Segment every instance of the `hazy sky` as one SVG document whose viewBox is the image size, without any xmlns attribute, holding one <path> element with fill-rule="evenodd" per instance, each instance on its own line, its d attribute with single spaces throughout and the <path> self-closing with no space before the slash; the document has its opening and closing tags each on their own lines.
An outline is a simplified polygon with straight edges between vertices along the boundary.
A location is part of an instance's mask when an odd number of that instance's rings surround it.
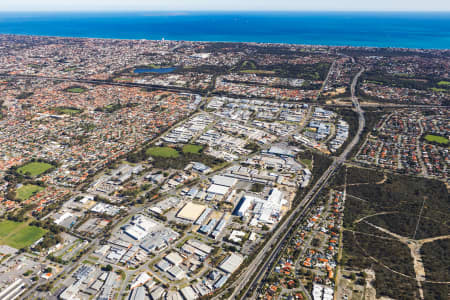
<svg viewBox="0 0 450 300">
<path fill-rule="evenodd" d="M 161 10 L 190 10 L 194 11 L 199 10 L 279 10 L 286 11 L 301 10 L 356 11 L 450 11 L 450 0 L 0 0 L 0 11 L 15 11 L 20 10 L 27 11 L 78 10 Z"/>
</svg>

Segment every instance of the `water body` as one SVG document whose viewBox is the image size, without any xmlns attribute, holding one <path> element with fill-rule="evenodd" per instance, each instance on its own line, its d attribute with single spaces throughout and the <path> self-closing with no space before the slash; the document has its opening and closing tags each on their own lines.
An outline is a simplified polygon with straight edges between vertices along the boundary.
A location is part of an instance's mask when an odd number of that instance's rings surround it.
<svg viewBox="0 0 450 300">
<path fill-rule="evenodd" d="M 0 33 L 54 36 L 129 39 L 145 39 L 158 40 L 164 38 L 168 40 L 260 42 L 285 43 L 319 45 L 396 47 L 409 48 L 429 48 L 450 49 L 450 12 L 438 13 L 389 13 L 375 12 L 371 13 L 353 12 L 234 12 L 166 12 L 88 13 L 4 13 L 0 14 Z"/>
<path fill-rule="evenodd" d="M 175 70 L 177 68 L 158 68 L 152 69 L 138 68 L 133 71 L 133 72 L 137 74 L 146 73 L 169 73 Z"/>
</svg>

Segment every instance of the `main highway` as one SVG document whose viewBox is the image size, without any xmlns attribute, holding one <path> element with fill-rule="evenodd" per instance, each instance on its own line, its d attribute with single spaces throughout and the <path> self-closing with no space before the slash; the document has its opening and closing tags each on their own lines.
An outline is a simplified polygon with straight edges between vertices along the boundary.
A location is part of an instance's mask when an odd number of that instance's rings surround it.
<svg viewBox="0 0 450 300">
<path fill-rule="evenodd" d="M 288 238 L 294 229 L 296 224 L 301 221 L 318 195 L 332 176 L 346 160 L 348 155 L 351 151 L 358 143 L 361 137 L 365 124 L 364 113 L 355 94 L 356 85 L 360 76 L 364 72 L 364 68 L 362 68 L 354 77 L 351 84 L 351 97 L 354 108 L 358 115 L 358 129 L 352 140 L 346 147 L 339 157 L 335 158 L 327 170 L 326 170 L 307 194 L 280 226 L 278 226 L 269 239 L 244 272 L 235 282 L 235 286 L 232 293 L 228 299 L 245 299 L 250 298 L 251 293 L 255 290 L 280 253 L 286 243 Z"/>
<path fill-rule="evenodd" d="M 110 80 L 90 79 L 86 79 L 73 77 L 64 77 L 46 76 L 23 74 L 18 74 L 0 73 L 0 78 L 32 79 L 58 81 L 99 85 L 106 85 L 126 87 L 135 87 L 148 89 L 150 91 L 164 91 L 180 93 L 185 93 L 198 94 L 202 96 L 210 96 L 215 95 L 222 96 L 223 93 L 216 92 L 209 90 L 200 90 L 183 87 L 157 85 L 145 83 L 123 82 L 118 82 Z M 392 104 L 384 103 L 382 107 L 403 108 L 430 108 L 449 107 L 445 105 L 428 105 L 406 104 Z M 351 104 L 341 103 L 343 104 L 325 104 L 326 107 L 347 107 Z M 269 99 L 272 101 L 283 103 L 293 103 L 289 100 L 281 100 Z M 329 77 L 329 73 L 321 89 L 322 90 L 324 88 L 325 84 Z M 376 107 L 375 105 L 365 104 L 369 107 Z M 352 93 L 352 99 L 354 104 L 354 93 Z"/>
<path fill-rule="evenodd" d="M 329 167 L 321 176 L 303 199 L 294 209 L 284 221 L 272 234 L 268 241 L 258 253 L 252 262 L 240 277 L 233 283 L 234 289 L 229 299 L 237 299 L 241 295 L 242 299 L 248 297 L 251 291 L 255 289 L 264 277 L 267 271 L 274 262 L 283 248 L 287 239 L 294 229 L 296 224 L 302 220 L 312 203 L 331 177 L 346 160 L 349 153 L 358 143 L 365 125 L 364 113 L 355 94 L 356 85 L 360 76 L 364 72 L 364 68 L 362 68 L 354 77 L 351 84 L 351 96 L 354 108 L 358 114 L 359 123 L 357 133 L 339 157 L 335 158 Z M 22 75 L 0 74 L 0 77 L 31 78 L 68 81 L 81 83 L 96 84 L 103 84 L 130 87 L 137 87 L 178 92 L 193 92 L 189 89 L 150 85 L 146 84 L 116 82 L 100 80 L 83 79 L 75 78 L 60 78 L 30 75 Z M 194 91 L 198 94 L 202 94 L 198 91 Z"/>
</svg>

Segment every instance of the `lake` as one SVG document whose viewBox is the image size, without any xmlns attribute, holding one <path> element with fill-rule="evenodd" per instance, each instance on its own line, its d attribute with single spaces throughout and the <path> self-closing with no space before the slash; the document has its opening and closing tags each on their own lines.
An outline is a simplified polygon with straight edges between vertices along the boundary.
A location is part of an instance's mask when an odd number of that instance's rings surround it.
<svg viewBox="0 0 450 300">
<path fill-rule="evenodd" d="M 148 73 L 161 73 L 159 74 L 169 73 L 175 70 L 177 68 L 171 67 L 167 67 L 169 68 L 157 68 L 153 69 L 143 68 L 138 68 L 133 71 L 133 72 L 137 74 Z"/>
</svg>

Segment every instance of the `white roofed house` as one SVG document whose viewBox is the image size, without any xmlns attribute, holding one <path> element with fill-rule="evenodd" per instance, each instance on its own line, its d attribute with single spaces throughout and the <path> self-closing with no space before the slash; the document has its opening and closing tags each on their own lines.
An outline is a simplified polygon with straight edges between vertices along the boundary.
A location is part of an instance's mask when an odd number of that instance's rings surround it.
<svg viewBox="0 0 450 300">
<path fill-rule="evenodd" d="M 255 216 L 259 222 L 270 224 L 275 223 L 279 219 L 281 212 L 282 206 L 288 202 L 283 198 L 283 192 L 276 188 L 272 189 L 267 197 L 263 199 L 250 195 L 246 195 L 242 197 L 235 209 L 233 214 L 241 217 L 245 215 L 249 209 L 253 206 L 252 211 Z"/>
<path fill-rule="evenodd" d="M 230 187 L 221 185 L 213 184 L 208 188 L 207 192 L 213 194 L 220 195 L 222 196 L 227 194 L 229 190 L 229 188 Z"/>
<path fill-rule="evenodd" d="M 194 300 L 198 298 L 198 296 L 195 292 L 193 288 L 190 286 L 189 286 L 182 288 L 180 291 L 184 299 L 189 300 Z"/>
<path fill-rule="evenodd" d="M 279 189 L 275 188 L 273 189 L 272 189 L 268 197 L 268 199 L 267 201 L 275 204 L 284 205 L 286 201 L 283 198 L 283 193 Z"/>
<path fill-rule="evenodd" d="M 186 275 L 184 271 L 179 267 L 175 265 L 173 266 L 167 270 L 168 273 L 173 276 L 176 280 L 180 280 L 184 278 L 185 278 Z"/>
<path fill-rule="evenodd" d="M 212 183 L 216 185 L 219 185 L 228 187 L 232 187 L 236 184 L 238 180 L 234 178 L 221 175 L 214 175 L 211 180 Z"/>
<path fill-rule="evenodd" d="M 150 219 L 144 216 L 140 215 L 133 217 L 133 219 L 131 223 L 132 224 L 142 229 L 143 230 L 148 231 L 153 227 L 157 225 L 157 224 Z"/>
<path fill-rule="evenodd" d="M 134 239 L 139 240 L 143 239 L 151 230 L 153 228 L 157 226 L 159 224 L 142 215 L 137 215 L 132 218 L 131 222 L 123 227 L 124 233 L 125 233 Z"/>
<path fill-rule="evenodd" d="M 141 286 L 136 288 L 131 291 L 129 299 L 132 300 L 145 300 L 149 299 L 146 295 L 146 291 L 145 287 Z"/>
<path fill-rule="evenodd" d="M 166 255 L 165 259 L 174 265 L 178 265 L 182 263 L 183 262 L 183 258 L 177 253 L 176 252 L 172 252 L 167 255 Z"/>
<path fill-rule="evenodd" d="M 252 204 L 253 202 L 254 197 L 249 196 L 245 195 L 247 196 L 242 197 L 240 201 L 236 207 L 233 213 L 233 214 L 238 216 L 243 217 Z"/>
<path fill-rule="evenodd" d="M 152 279 L 146 272 L 142 272 L 144 273 L 139 274 L 135 279 L 130 287 L 130 290 L 132 290 L 138 287 L 142 286 L 148 282 L 152 280 Z"/>
<path fill-rule="evenodd" d="M 271 154 L 282 157 L 293 157 L 294 155 L 293 151 L 286 147 L 284 147 L 280 145 L 274 145 L 267 151 L 270 155 Z"/>
<path fill-rule="evenodd" d="M 280 215 L 282 206 L 286 204 L 286 200 L 283 197 L 283 193 L 275 188 L 270 191 L 269 195 L 265 201 L 259 202 L 260 206 L 258 206 L 259 210 L 260 211 L 256 211 L 256 205 L 255 208 L 255 214 L 259 214 L 258 221 L 265 223 L 273 224 L 276 220 L 277 222 Z"/>
<path fill-rule="evenodd" d="M 139 227 L 128 224 L 123 227 L 124 229 L 124 233 L 125 233 L 131 237 L 136 240 L 140 240 L 144 238 L 147 234 L 147 232 Z"/>
<path fill-rule="evenodd" d="M 237 270 L 242 263 L 243 263 L 244 259 L 242 256 L 234 253 L 231 253 L 227 258 L 223 260 L 221 264 L 219 265 L 219 269 L 220 269 L 225 272 L 230 274 Z"/>
</svg>

